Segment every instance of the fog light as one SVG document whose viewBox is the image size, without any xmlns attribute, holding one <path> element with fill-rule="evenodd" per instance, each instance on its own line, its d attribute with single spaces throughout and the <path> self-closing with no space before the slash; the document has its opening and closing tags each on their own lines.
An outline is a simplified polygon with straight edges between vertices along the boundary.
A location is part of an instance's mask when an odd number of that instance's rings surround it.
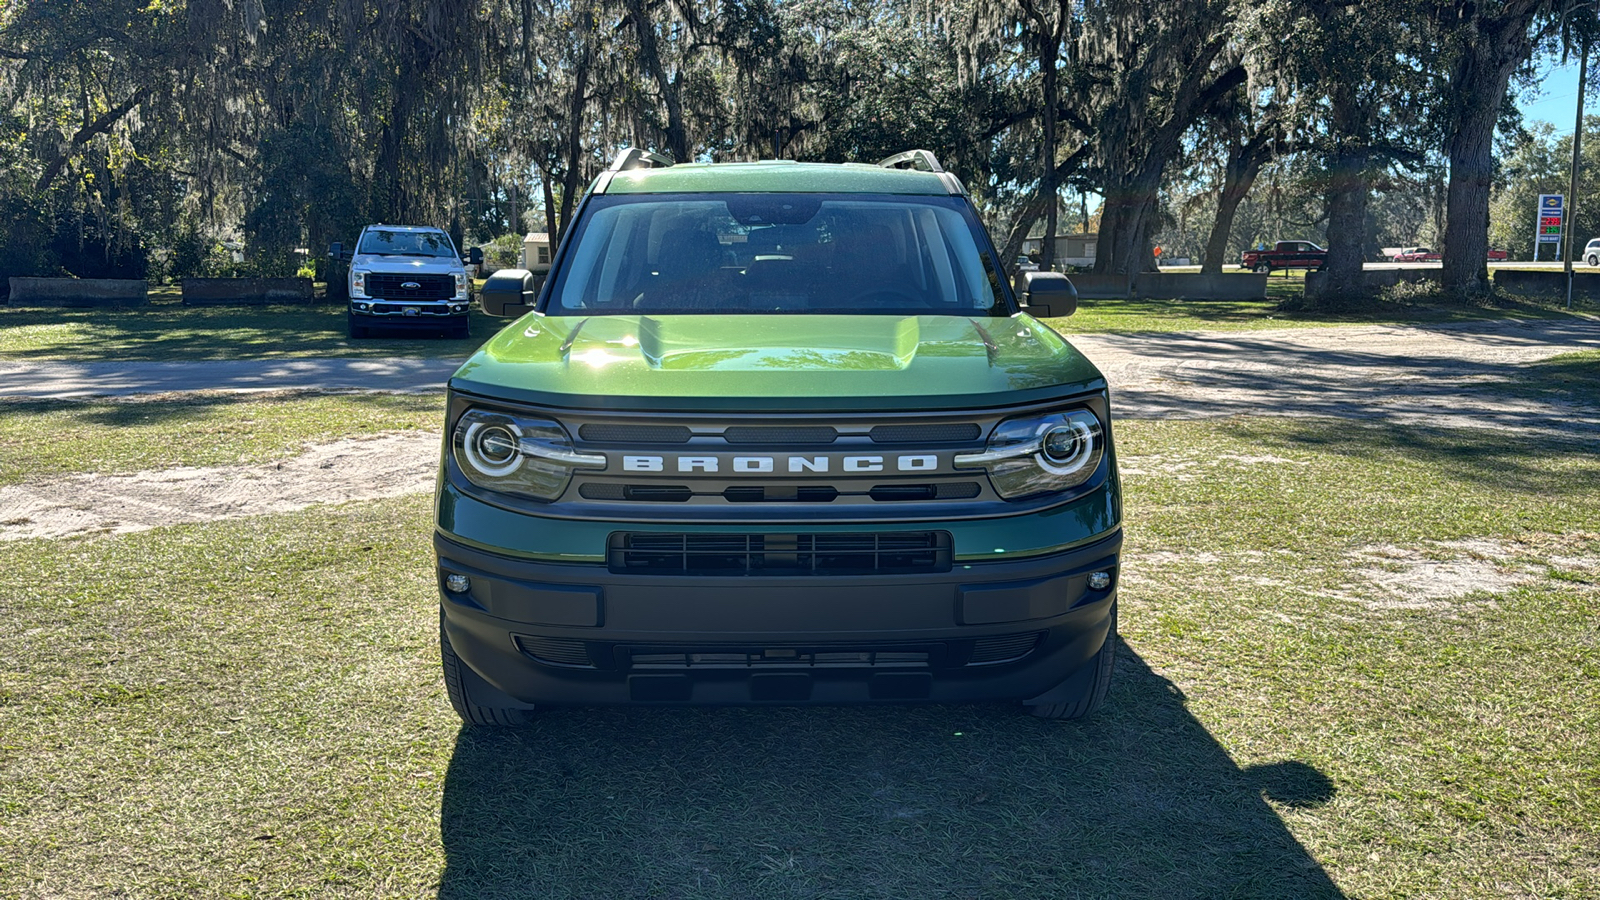
<svg viewBox="0 0 1600 900">
<path fill-rule="evenodd" d="M 470 580 L 467 576 L 458 574 L 450 574 L 446 576 L 445 583 L 447 590 L 456 593 L 463 593 L 469 590 L 471 584 Z"/>
<path fill-rule="evenodd" d="M 1087 582 L 1089 587 L 1094 590 L 1104 590 L 1110 586 L 1112 580 L 1110 572 L 1100 571 L 1091 573 L 1088 577 Z"/>
</svg>

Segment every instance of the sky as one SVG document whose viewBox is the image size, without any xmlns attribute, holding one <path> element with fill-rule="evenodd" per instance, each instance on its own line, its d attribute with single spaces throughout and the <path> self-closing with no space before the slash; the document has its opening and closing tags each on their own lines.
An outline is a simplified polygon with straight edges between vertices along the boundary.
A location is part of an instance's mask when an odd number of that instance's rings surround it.
<svg viewBox="0 0 1600 900">
<path fill-rule="evenodd" d="M 1575 120 L 1575 109 L 1577 89 L 1577 63 L 1575 59 L 1565 66 L 1557 66 L 1558 60 L 1553 59 L 1540 67 L 1542 77 L 1539 89 L 1526 98 L 1519 99 L 1519 107 L 1530 126 L 1534 120 L 1543 120 L 1555 125 L 1558 133 L 1567 133 L 1571 131 Z M 1586 93 L 1585 104 L 1588 109 L 1595 109 L 1596 103 L 1595 90 Z"/>
</svg>

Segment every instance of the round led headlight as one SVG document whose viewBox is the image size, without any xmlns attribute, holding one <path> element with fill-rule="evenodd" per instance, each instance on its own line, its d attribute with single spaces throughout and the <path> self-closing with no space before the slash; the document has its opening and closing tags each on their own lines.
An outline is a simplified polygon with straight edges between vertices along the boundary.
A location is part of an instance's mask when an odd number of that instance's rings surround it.
<svg viewBox="0 0 1600 900">
<path fill-rule="evenodd" d="M 1041 494 L 1066 491 L 1081 486 L 1093 476 L 1105 452 L 1105 438 L 1100 420 L 1089 409 L 1076 409 L 1071 411 L 1023 416 L 1002 421 L 991 433 L 985 451 L 958 455 L 953 459 L 956 468 L 984 468 L 997 494 L 1006 499 L 1020 499 Z"/>
<path fill-rule="evenodd" d="M 470 483 L 486 490 L 544 501 L 556 500 L 565 491 L 575 469 L 604 469 L 607 463 L 606 456 L 578 452 L 560 422 L 531 415 L 471 408 L 457 421 L 452 440 L 454 456 L 461 475 Z"/>
<path fill-rule="evenodd" d="M 1055 474 L 1065 475 L 1075 473 L 1086 464 L 1094 450 L 1093 431 L 1082 420 L 1070 419 L 1065 422 L 1049 426 L 1042 435 L 1039 462 L 1041 466 Z"/>
<path fill-rule="evenodd" d="M 479 421 L 467 425 L 463 438 L 462 452 L 468 463 L 482 474 L 492 477 L 502 477 L 510 474 L 521 464 L 522 458 L 520 450 L 521 432 L 513 422 L 486 422 Z"/>
</svg>

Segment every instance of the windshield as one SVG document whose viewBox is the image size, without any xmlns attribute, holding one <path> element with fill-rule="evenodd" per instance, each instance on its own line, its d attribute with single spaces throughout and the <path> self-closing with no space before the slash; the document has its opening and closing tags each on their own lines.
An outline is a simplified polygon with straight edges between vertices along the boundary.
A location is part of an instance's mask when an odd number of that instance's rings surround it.
<svg viewBox="0 0 1600 900">
<path fill-rule="evenodd" d="M 961 197 L 765 194 L 600 195 L 591 199 L 547 302 L 547 314 L 811 313 L 1007 315 L 997 277 L 982 236 Z"/>
<path fill-rule="evenodd" d="M 373 229 L 364 234 L 358 250 L 358 254 L 419 256 L 428 257 L 457 258 L 457 254 L 448 236 L 441 231 L 396 231 Z"/>
</svg>

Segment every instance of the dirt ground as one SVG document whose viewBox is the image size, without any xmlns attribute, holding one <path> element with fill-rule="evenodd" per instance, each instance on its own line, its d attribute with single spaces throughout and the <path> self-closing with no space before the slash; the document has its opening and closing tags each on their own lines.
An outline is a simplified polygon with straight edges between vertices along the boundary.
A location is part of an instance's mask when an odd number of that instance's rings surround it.
<svg viewBox="0 0 1600 900">
<path fill-rule="evenodd" d="M 1600 435 L 1600 398 L 1521 399 L 1490 389 L 1514 383 L 1526 364 L 1576 350 L 1600 349 L 1600 320 L 1475 323 L 1433 327 L 1362 326 L 1239 333 L 1196 333 L 1075 336 L 1071 341 L 1104 371 L 1112 387 L 1114 414 L 1131 418 L 1193 418 L 1237 416 L 1307 416 L 1379 419 L 1450 426 L 1481 426 Z M 175 469 L 119 475 L 90 475 L 0 488 L 0 540 L 111 533 L 293 510 L 317 503 L 370 499 L 430 491 L 435 477 L 439 436 L 430 432 L 411 432 L 309 446 L 300 455 L 267 465 Z M 139 394 L 147 391 L 343 387 L 317 381 L 314 375 L 338 370 L 329 363 L 286 366 L 282 361 L 230 362 L 123 364 L 116 378 L 88 385 L 70 378 L 59 384 L 66 393 Z M 6 363 L 0 376 L 17 379 L 27 364 Z"/>
<path fill-rule="evenodd" d="M 376 499 L 431 491 L 436 478 L 440 437 L 432 432 L 404 432 L 310 446 L 297 456 L 271 463 L 236 467 L 184 467 L 119 475 L 91 474 L 42 482 L 0 487 L 0 541 L 33 538 L 55 538 L 98 533 L 122 533 L 169 525 L 201 523 L 225 518 L 286 512 L 321 503 Z"/>
<path fill-rule="evenodd" d="M 1574 319 L 1469 323 L 1438 326 L 1365 326 L 1222 333 L 1192 333 L 1069 336 L 1071 341 L 1104 371 L 1112 388 L 1114 414 L 1133 418 L 1204 418 L 1240 415 L 1357 418 L 1454 427 L 1483 426 L 1566 432 L 1600 431 L 1600 398 L 1573 397 L 1565 402 L 1507 397 L 1503 386 L 1516 383 L 1526 365 L 1564 353 L 1600 349 L 1600 320 Z"/>
</svg>

